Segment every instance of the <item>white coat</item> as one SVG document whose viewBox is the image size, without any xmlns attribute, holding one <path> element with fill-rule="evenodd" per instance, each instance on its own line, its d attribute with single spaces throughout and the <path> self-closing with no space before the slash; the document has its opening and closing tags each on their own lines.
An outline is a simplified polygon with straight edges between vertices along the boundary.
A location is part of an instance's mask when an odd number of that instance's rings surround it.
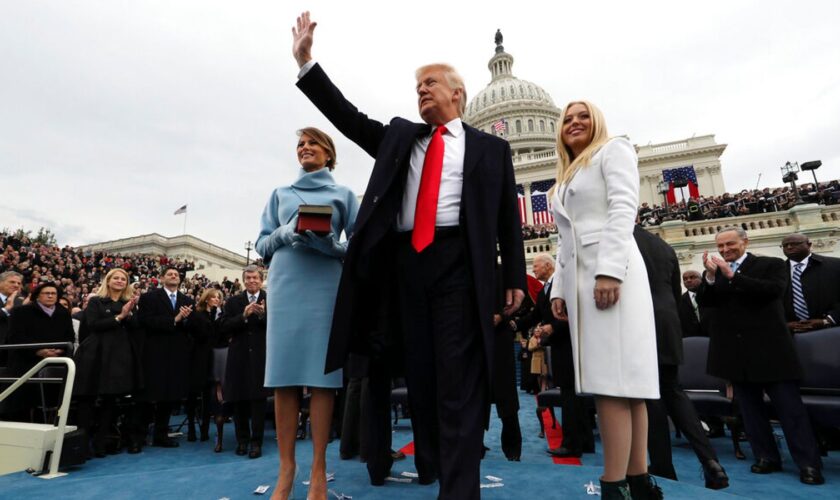
<svg viewBox="0 0 840 500">
<path fill-rule="evenodd" d="M 645 265 L 634 239 L 633 232 L 638 206 L 639 178 L 636 153 L 630 142 L 623 138 L 613 138 L 593 156 L 589 165 L 581 168 L 569 183 L 558 186 L 553 196 L 551 209 L 558 229 L 558 245 L 551 299 L 560 298 L 566 301 L 569 319 L 577 392 L 597 395 L 651 399 L 659 399 L 657 355 L 652 300 Z M 597 309 L 594 299 L 595 278 L 600 275 L 616 278 L 622 281 L 619 302 L 605 310 Z"/>
</svg>

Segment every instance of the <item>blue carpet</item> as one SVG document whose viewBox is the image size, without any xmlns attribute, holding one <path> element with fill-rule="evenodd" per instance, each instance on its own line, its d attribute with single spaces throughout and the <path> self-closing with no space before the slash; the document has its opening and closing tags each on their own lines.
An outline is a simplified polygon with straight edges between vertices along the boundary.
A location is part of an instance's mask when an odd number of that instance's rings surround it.
<svg viewBox="0 0 840 500">
<path fill-rule="evenodd" d="M 213 441 L 190 443 L 183 439 L 178 449 L 145 448 L 140 455 L 123 454 L 90 461 L 83 466 L 70 470 L 68 476 L 52 480 L 43 480 L 21 473 L 0 477 L 0 498 L 124 499 L 142 499 L 197 498 L 214 500 L 222 498 L 236 499 L 252 497 L 254 489 L 261 484 L 273 486 L 278 465 L 273 429 L 268 429 L 263 457 L 255 460 L 236 456 L 232 424 L 227 424 L 225 438 L 225 452 L 218 454 L 212 452 Z M 584 455 L 581 466 L 555 465 L 545 452 L 545 439 L 539 439 L 534 397 L 522 393 L 520 416 L 523 433 L 523 450 L 522 463 L 506 462 L 499 448 L 499 422 L 494 418 L 485 440 L 490 449 L 482 465 L 482 484 L 491 484 L 486 475 L 502 478 L 502 487 L 482 489 L 482 498 L 493 499 L 538 498 L 593 498 L 586 493 L 586 483 L 597 483 L 603 458 L 598 447 L 597 453 Z M 750 460 L 736 461 L 728 438 L 719 438 L 712 440 L 731 479 L 731 488 L 716 492 L 704 489 L 700 466 L 685 439 L 674 440 L 674 463 L 680 482 L 659 480 L 667 498 L 802 498 L 819 499 L 838 498 L 837 488 L 840 483 L 840 457 L 836 452 L 824 459 L 827 484 L 822 486 L 805 486 L 798 482 L 798 471 L 784 448 L 784 472 L 761 476 L 749 473 Z M 338 456 L 338 441 L 328 447 L 328 470 L 335 473 L 335 481 L 328 484 L 331 489 L 359 499 L 435 499 L 437 485 L 424 486 L 392 482 L 378 488 L 369 486 L 365 466 L 356 460 L 341 461 Z M 401 420 L 394 432 L 394 447 L 398 449 L 412 440 L 407 421 Z M 298 441 L 298 465 L 304 470 L 311 464 L 311 441 Z M 393 475 L 399 478 L 402 472 L 413 472 L 413 463 L 411 457 L 394 465 Z M 305 498 L 306 487 L 299 483 L 297 492 Z M 749 446 L 745 442 L 744 451 L 750 456 Z"/>
</svg>

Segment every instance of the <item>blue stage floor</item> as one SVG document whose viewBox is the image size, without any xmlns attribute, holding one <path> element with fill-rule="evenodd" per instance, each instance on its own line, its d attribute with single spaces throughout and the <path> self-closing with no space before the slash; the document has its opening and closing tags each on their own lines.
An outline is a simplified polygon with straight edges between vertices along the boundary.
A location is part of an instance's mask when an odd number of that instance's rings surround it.
<svg viewBox="0 0 840 500">
<path fill-rule="evenodd" d="M 227 424 L 225 438 L 226 451 L 219 454 L 213 453 L 213 441 L 190 443 L 182 438 L 180 449 L 147 448 L 139 455 L 122 454 L 93 460 L 58 479 L 43 480 L 21 473 L 0 477 L 0 499 L 60 498 L 65 499 L 169 499 L 194 498 L 211 500 L 253 498 L 253 490 L 260 485 L 274 485 L 278 462 L 276 447 L 272 446 L 274 431 L 268 428 L 263 457 L 255 460 L 236 456 L 232 424 Z M 534 398 L 522 393 L 520 419 L 523 431 L 523 462 L 516 463 L 505 460 L 498 446 L 499 426 L 495 418 L 484 441 L 491 448 L 482 464 L 482 484 L 492 484 L 485 476 L 501 477 L 503 486 L 481 490 L 483 499 L 517 499 L 594 498 L 586 493 L 586 483 L 597 484 L 603 457 L 599 453 L 583 456 L 583 466 L 556 465 L 545 452 L 545 439 L 539 439 Z M 840 455 L 837 451 L 824 459 L 826 484 L 822 486 L 805 486 L 798 482 L 798 471 L 784 449 L 784 472 L 761 476 L 749 473 L 751 459 L 736 461 L 728 437 L 712 440 L 731 479 L 731 488 L 717 492 L 705 489 L 699 464 L 684 439 L 674 441 L 674 462 L 680 481 L 659 480 L 667 498 L 785 498 L 834 499 L 840 497 Z M 377 488 L 369 486 L 365 466 L 356 460 L 340 461 L 337 441 L 328 448 L 328 471 L 335 473 L 335 481 L 328 484 L 332 490 L 360 499 L 434 499 L 437 492 L 437 485 L 424 486 L 392 482 Z M 298 441 L 298 465 L 305 469 L 311 462 L 311 441 Z M 411 433 L 407 425 L 401 425 L 394 431 L 394 445 L 397 449 L 411 441 Z M 400 477 L 402 472 L 414 472 L 412 457 L 394 465 L 393 476 Z M 299 483 L 298 494 L 304 499 L 306 487 Z M 744 442 L 744 452 L 750 455 L 749 446 Z"/>
</svg>

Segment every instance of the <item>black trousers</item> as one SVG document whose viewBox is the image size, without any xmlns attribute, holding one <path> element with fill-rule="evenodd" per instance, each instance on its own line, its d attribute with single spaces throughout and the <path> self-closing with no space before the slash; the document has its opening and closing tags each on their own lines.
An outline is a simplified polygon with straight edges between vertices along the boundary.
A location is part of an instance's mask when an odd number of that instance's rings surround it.
<svg viewBox="0 0 840 500">
<path fill-rule="evenodd" d="M 588 417 L 585 399 L 575 393 L 575 377 L 572 353 L 571 340 L 568 329 L 564 329 L 553 334 L 558 336 L 552 347 L 551 363 L 556 385 L 561 388 L 561 422 L 563 433 L 562 446 L 571 452 L 581 452 L 585 449 L 594 449 L 594 437 L 593 430 Z"/>
<path fill-rule="evenodd" d="M 659 378 L 660 400 L 646 400 L 649 424 L 648 448 L 650 460 L 649 472 L 654 475 L 670 479 L 678 480 L 673 466 L 669 424 L 667 424 L 669 415 L 675 426 L 688 440 L 701 464 L 704 464 L 710 460 L 719 460 L 703 429 L 693 405 L 680 386 L 678 380 L 678 365 L 659 365 Z"/>
<path fill-rule="evenodd" d="M 361 416 L 362 424 L 360 444 L 360 454 L 366 463 L 371 484 L 376 485 L 383 485 L 385 478 L 389 476 L 394 461 L 391 455 L 392 439 L 392 432 L 390 407 L 391 383 L 391 375 L 384 362 L 378 359 L 372 359 L 369 366 L 369 376 L 363 379 L 361 395 Z"/>
<path fill-rule="evenodd" d="M 246 400 L 233 402 L 234 410 L 234 414 L 235 432 L 237 441 L 241 446 L 248 443 L 262 446 L 264 434 L 266 406 L 266 398 L 258 398 L 260 399 Z"/>
<path fill-rule="evenodd" d="M 781 464 L 781 457 L 772 433 L 769 416 L 762 395 L 767 393 L 781 423 L 786 441 L 795 462 L 800 469 L 804 467 L 823 468 L 815 437 L 806 408 L 802 402 L 798 384 L 794 381 L 786 381 L 771 383 L 733 383 L 734 394 L 739 403 L 744 422 L 745 431 L 756 459 L 764 459 Z"/>
<path fill-rule="evenodd" d="M 479 499 L 480 461 L 483 433 L 487 418 L 488 376 L 482 336 L 465 244 L 459 231 L 436 232 L 435 241 L 419 255 L 411 246 L 409 236 L 401 236 L 397 249 L 397 269 L 399 282 L 400 310 L 405 338 L 406 378 L 415 446 L 415 465 L 421 480 L 440 479 L 439 498 L 463 500 Z"/>
</svg>

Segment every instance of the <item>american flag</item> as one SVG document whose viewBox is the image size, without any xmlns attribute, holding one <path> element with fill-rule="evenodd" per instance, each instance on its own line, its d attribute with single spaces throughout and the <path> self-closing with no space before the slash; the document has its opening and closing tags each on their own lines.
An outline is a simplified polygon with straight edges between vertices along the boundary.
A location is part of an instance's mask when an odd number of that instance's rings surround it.
<svg viewBox="0 0 840 500">
<path fill-rule="evenodd" d="M 535 225 L 545 224 L 555 222 L 549 211 L 549 202 L 547 192 L 555 182 L 554 180 L 548 180 L 546 181 L 536 181 L 531 184 L 531 199 L 532 211 Z"/>
<path fill-rule="evenodd" d="M 183 205 L 183 206 L 179 208 L 175 211 L 173 215 L 185 214 L 187 211 L 187 205 Z"/>
<path fill-rule="evenodd" d="M 688 181 L 689 197 L 699 197 L 698 183 L 695 171 L 693 165 L 669 169 L 662 170 L 663 180 L 669 184 L 669 190 L 667 194 L 667 199 L 669 203 L 676 203 L 675 186 L 675 181 L 684 180 Z"/>
<path fill-rule="evenodd" d="M 501 134 L 505 133 L 507 129 L 507 125 L 504 119 L 500 119 L 500 120 L 494 123 L 493 126 L 494 130 L 499 134 Z"/>
<path fill-rule="evenodd" d="M 521 185 L 516 185 L 519 213 L 522 226 L 527 223 L 527 218 L 526 214 L 527 212 L 526 205 L 526 199 L 524 193 L 524 187 Z"/>
</svg>

